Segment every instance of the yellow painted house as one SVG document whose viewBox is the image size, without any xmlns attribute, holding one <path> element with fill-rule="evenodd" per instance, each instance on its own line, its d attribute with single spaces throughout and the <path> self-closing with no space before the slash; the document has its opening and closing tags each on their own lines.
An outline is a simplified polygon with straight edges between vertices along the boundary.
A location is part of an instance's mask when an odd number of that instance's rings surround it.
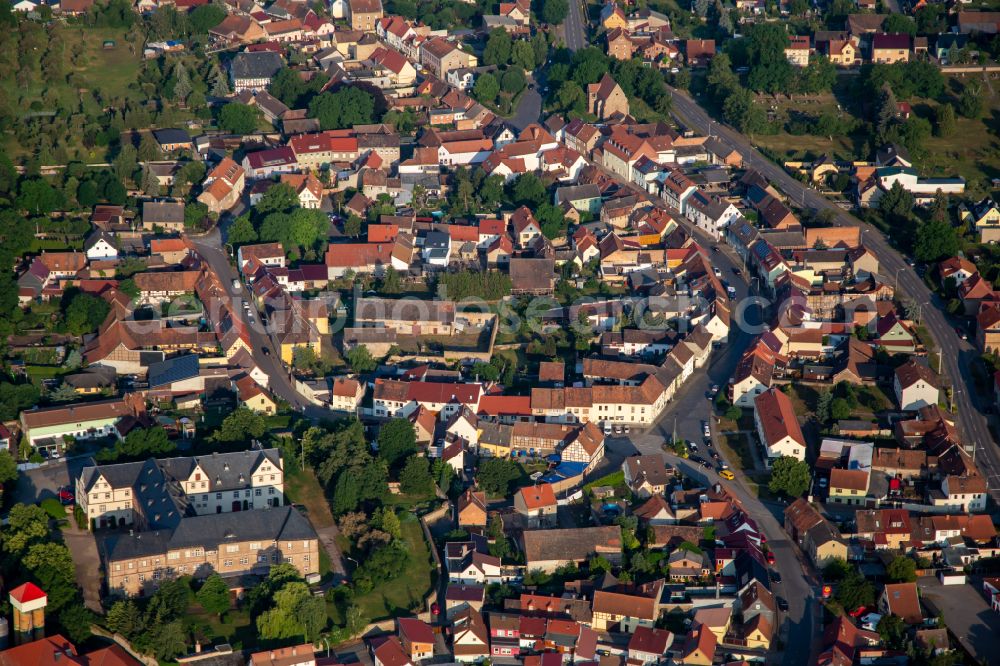
<svg viewBox="0 0 1000 666">
<path fill-rule="evenodd" d="M 263 388 L 259 385 L 249 375 L 244 375 L 235 381 L 238 396 L 240 405 L 245 407 L 255 412 L 263 414 L 275 414 L 277 410 L 277 404 Z"/>
<path fill-rule="evenodd" d="M 512 431 L 511 426 L 504 424 L 497 424 L 481 421 L 482 427 L 478 431 L 478 449 L 481 456 L 504 458 L 510 457 L 512 449 L 511 445 Z"/>
<path fill-rule="evenodd" d="M 992 199 L 987 198 L 969 208 L 961 203 L 959 207 L 960 221 L 969 225 L 972 230 L 979 236 L 979 241 L 992 243 L 1000 240 L 1000 208 Z"/>
<path fill-rule="evenodd" d="M 856 469 L 833 469 L 830 474 L 828 503 L 852 505 L 865 505 L 869 484 L 869 475 L 867 471 Z"/>
<path fill-rule="evenodd" d="M 601 14 L 601 23 L 604 29 L 609 32 L 617 28 L 625 30 L 628 28 L 628 21 L 622 9 L 616 3 L 612 1 L 607 3 L 602 7 Z"/>
<path fill-rule="evenodd" d="M 744 637 L 748 648 L 755 648 L 767 650 L 770 648 L 773 629 L 770 621 L 766 615 L 756 615 L 745 627 L 745 633 Z"/>
</svg>

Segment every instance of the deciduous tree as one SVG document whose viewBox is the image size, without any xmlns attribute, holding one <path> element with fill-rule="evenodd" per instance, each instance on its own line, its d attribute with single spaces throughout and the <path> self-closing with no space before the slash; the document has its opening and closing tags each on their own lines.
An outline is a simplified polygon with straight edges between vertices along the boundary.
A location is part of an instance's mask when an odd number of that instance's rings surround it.
<svg viewBox="0 0 1000 666">
<path fill-rule="evenodd" d="M 768 487 L 773 492 L 781 492 L 793 498 L 799 497 L 807 490 L 810 480 L 810 469 L 807 463 L 790 456 L 783 456 L 774 462 Z"/>
<path fill-rule="evenodd" d="M 407 418 L 394 418 L 382 425 L 377 438 L 378 446 L 378 455 L 386 461 L 388 465 L 393 466 L 416 451 L 416 434 L 413 426 Z"/>
</svg>

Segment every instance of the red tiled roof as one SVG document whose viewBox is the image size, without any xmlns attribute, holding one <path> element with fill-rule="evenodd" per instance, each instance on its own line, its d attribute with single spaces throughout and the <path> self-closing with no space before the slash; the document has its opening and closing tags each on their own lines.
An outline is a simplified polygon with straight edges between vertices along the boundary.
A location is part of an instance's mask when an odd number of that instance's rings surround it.
<svg viewBox="0 0 1000 666">
<path fill-rule="evenodd" d="M 547 483 L 539 485 L 521 488 L 518 492 L 528 510 L 532 510 L 556 505 L 556 498 L 551 485 Z"/>
<path fill-rule="evenodd" d="M 11 590 L 9 594 L 11 599 L 23 604 L 28 602 L 46 598 L 47 596 L 43 590 L 33 583 L 28 582 Z"/>
</svg>

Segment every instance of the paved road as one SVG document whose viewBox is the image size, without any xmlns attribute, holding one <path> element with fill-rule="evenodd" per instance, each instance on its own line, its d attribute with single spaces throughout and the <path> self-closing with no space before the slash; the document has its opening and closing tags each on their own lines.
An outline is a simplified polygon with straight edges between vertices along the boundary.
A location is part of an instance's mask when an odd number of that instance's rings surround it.
<svg viewBox="0 0 1000 666">
<path fill-rule="evenodd" d="M 567 16 L 563 24 L 563 28 L 565 36 L 566 46 L 572 51 L 576 51 L 587 46 L 587 17 L 584 5 L 584 0 L 569 0 L 569 4 Z"/>
<path fill-rule="evenodd" d="M 315 419 L 330 418 L 330 412 L 307 401 L 295 389 L 289 372 L 277 356 L 280 350 L 262 324 L 260 313 L 250 294 L 242 283 L 239 289 L 232 289 L 232 281 L 239 278 L 237 271 L 230 263 L 226 251 L 222 250 L 226 224 L 224 223 L 211 233 L 192 240 L 198 252 L 218 275 L 226 286 L 232 299 L 232 312 L 246 321 L 246 314 L 243 308 L 243 302 L 249 303 L 254 322 L 248 325 L 252 356 L 256 364 L 268 375 L 269 381 L 268 389 L 307 416 Z"/>
<path fill-rule="evenodd" d="M 785 192 L 796 205 L 832 212 L 835 226 L 861 226 L 863 244 L 878 257 L 882 274 L 886 276 L 921 309 L 922 324 L 929 330 L 940 351 L 944 371 L 954 388 L 954 402 L 957 413 L 957 424 L 967 448 L 974 454 L 981 471 L 987 476 L 991 494 L 995 501 L 1000 501 L 1000 452 L 989 430 L 986 418 L 980 408 L 989 405 L 992 395 L 976 396 L 971 368 L 977 353 L 969 343 L 961 340 L 941 309 L 942 304 L 933 295 L 922 280 L 881 232 L 838 207 L 817 191 L 805 186 L 756 150 L 748 138 L 731 128 L 714 120 L 686 93 L 672 89 L 674 114 L 687 126 L 702 133 L 714 135 L 741 153 L 750 167 L 754 168 Z"/>
<path fill-rule="evenodd" d="M 779 632 L 785 646 L 779 661 L 785 666 L 798 666 L 813 662 L 814 646 L 821 623 L 818 616 L 820 610 L 816 591 L 817 585 L 797 548 L 789 539 L 777 517 L 783 508 L 779 505 L 767 506 L 755 497 L 742 483 L 723 480 L 712 470 L 662 450 L 663 438 L 650 435 L 638 435 L 629 440 L 614 440 L 610 446 L 627 456 L 633 450 L 646 454 L 662 453 L 668 462 L 699 482 L 709 486 L 719 483 L 739 499 L 767 537 L 768 545 L 775 554 L 777 570 L 782 573 L 782 583 L 770 585 L 774 592 L 788 601 L 789 610 L 784 613 Z"/>
<path fill-rule="evenodd" d="M 538 122 L 540 117 L 542 106 L 542 99 L 540 94 L 535 88 L 535 83 L 531 87 L 523 92 L 518 102 L 518 106 L 513 117 L 509 121 L 512 126 L 519 132 L 530 124 Z"/>
<path fill-rule="evenodd" d="M 755 337 L 755 330 L 740 326 L 740 306 L 751 293 L 746 283 L 747 273 L 744 269 L 742 280 L 735 277 L 734 269 L 742 266 L 742 262 L 732 250 L 682 218 L 678 218 L 704 248 L 719 247 L 719 252 L 709 251 L 710 262 L 721 270 L 723 278 L 736 289 L 729 342 L 723 349 L 713 352 L 709 366 L 694 373 L 681 388 L 653 426 L 624 440 L 614 438 L 609 446 L 613 453 L 624 456 L 635 450 L 645 453 L 662 452 L 662 444 L 673 436 L 675 427 L 678 438 L 695 441 L 702 441 L 702 421 L 710 419 L 712 409 L 705 395 L 712 384 L 726 385 L 743 353 Z M 810 572 L 799 558 L 797 549 L 791 544 L 783 530 L 780 517 L 783 507 L 766 507 L 742 485 L 722 481 L 714 471 L 665 453 L 673 462 L 681 461 L 681 467 L 710 483 L 722 482 L 734 491 L 765 533 L 775 551 L 778 567 L 782 571 L 784 582 L 777 586 L 779 595 L 789 600 L 789 611 L 781 628 L 785 645 L 781 663 L 793 666 L 812 662 L 822 625 L 818 618 L 819 609 Z M 663 203 L 632 183 L 626 183 L 616 175 L 591 162 L 620 184 L 657 206 Z M 745 322 L 752 326 L 760 322 L 760 311 L 749 307 Z M 726 461 L 735 470 L 739 470 L 733 461 Z"/>
</svg>

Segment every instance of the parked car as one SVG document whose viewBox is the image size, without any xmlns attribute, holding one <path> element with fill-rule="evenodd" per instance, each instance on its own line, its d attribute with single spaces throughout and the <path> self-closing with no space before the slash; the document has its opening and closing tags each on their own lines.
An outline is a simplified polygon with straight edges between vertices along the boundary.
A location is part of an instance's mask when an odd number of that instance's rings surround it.
<svg viewBox="0 0 1000 666">
<path fill-rule="evenodd" d="M 774 551 L 768 551 L 766 554 L 766 560 L 769 565 L 771 565 L 775 564 L 775 556 L 773 552 Z"/>
<path fill-rule="evenodd" d="M 788 611 L 789 607 L 787 600 L 782 597 L 777 597 L 777 606 L 780 611 Z"/>
<path fill-rule="evenodd" d="M 720 477 L 727 480 L 734 480 L 735 476 L 733 472 L 724 468 L 719 474 Z"/>
<path fill-rule="evenodd" d="M 74 493 L 67 487 L 61 487 L 57 493 L 58 499 L 65 505 L 73 503 L 75 499 Z"/>
<path fill-rule="evenodd" d="M 780 573 L 776 570 L 770 570 L 770 577 L 773 583 L 781 583 L 782 579 Z"/>
</svg>

